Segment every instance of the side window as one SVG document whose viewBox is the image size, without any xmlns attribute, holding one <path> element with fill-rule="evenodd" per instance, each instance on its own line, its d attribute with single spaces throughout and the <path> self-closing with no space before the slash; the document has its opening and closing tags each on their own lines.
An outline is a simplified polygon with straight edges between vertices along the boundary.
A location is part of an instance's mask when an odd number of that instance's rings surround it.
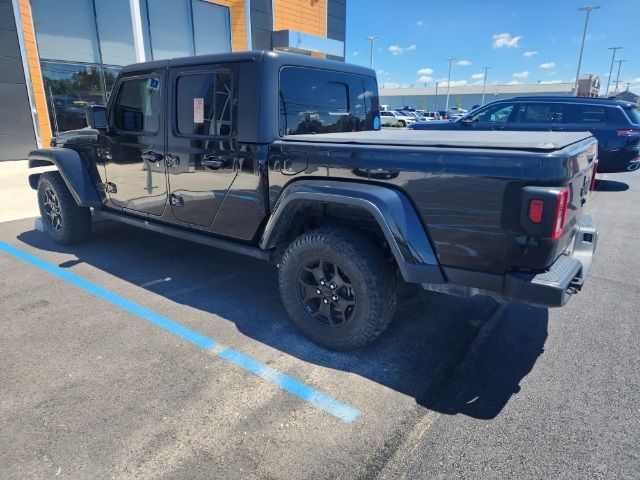
<svg viewBox="0 0 640 480">
<path fill-rule="evenodd" d="M 602 106 L 580 105 L 573 105 L 571 106 L 573 117 L 573 123 L 587 123 L 591 124 L 596 123 L 605 123 L 607 119 L 606 107 Z"/>
<path fill-rule="evenodd" d="M 190 74 L 179 76 L 176 83 L 176 97 L 177 129 L 180 134 L 187 135 L 226 137 L 231 136 L 232 126 L 232 77 L 230 72 L 221 71 L 208 73 Z"/>
<path fill-rule="evenodd" d="M 129 132 L 140 132 L 155 133 L 158 131 L 160 122 L 159 115 L 161 103 L 160 80 L 156 77 L 149 77 L 147 78 L 138 78 L 126 80 L 121 84 L 115 104 L 113 119 L 114 125 L 117 129 Z"/>
<path fill-rule="evenodd" d="M 567 121 L 564 113 L 564 105 L 557 103 L 524 103 L 519 106 L 515 121 L 519 123 L 543 124 L 556 123 L 563 123 Z"/>
<path fill-rule="evenodd" d="M 510 103 L 502 103 L 490 106 L 485 109 L 480 111 L 473 116 L 473 121 L 477 122 L 494 123 L 506 123 L 508 120 L 514 108 L 514 104 Z"/>
<path fill-rule="evenodd" d="M 299 67 L 283 67 L 280 74 L 279 111 L 279 130 L 281 135 L 292 135 L 310 133 L 354 132 L 379 128 L 378 116 L 379 102 L 375 80 L 369 77 L 332 71 Z"/>
</svg>

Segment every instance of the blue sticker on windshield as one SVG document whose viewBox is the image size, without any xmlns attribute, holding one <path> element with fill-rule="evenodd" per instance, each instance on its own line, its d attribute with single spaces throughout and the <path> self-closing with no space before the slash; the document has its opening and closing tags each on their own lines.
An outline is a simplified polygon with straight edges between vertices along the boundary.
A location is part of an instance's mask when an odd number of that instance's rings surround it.
<svg viewBox="0 0 640 480">
<path fill-rule="evenodd" d="M 373 122 L 373 126 L 374 130 L 379 130 L 380 128 L 380 118 L 379 116 L 375 116 Z"/>
<path fill-rule="evenodd" d="M 148 85 L 151 90 L 157 90 L 159 87 L 159 80 L 156 78 L 150 78 L 148 81 Z"/>
</svg>

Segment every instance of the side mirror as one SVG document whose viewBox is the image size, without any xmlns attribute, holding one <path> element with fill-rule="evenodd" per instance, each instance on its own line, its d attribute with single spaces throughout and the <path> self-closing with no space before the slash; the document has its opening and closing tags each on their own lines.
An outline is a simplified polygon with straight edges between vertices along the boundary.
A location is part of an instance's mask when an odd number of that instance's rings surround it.
<svg viewBox="0 0 640 480">
<path fill-rule="evenodd" d="M 474 118 L 471 116 L 466 116 L 468 117 L 463 117 L 461 120 L 462 123 L 466 125 L 470 125 L 474 122 Z"/>
<path fill-rule="evenodd" d="M 107 129 L 107 119 L 106 108 L 101 105 L 88 105 L 86 111 L 86 119 L 87 123 L 90 128 L 99 129 Z"/>
</svg>

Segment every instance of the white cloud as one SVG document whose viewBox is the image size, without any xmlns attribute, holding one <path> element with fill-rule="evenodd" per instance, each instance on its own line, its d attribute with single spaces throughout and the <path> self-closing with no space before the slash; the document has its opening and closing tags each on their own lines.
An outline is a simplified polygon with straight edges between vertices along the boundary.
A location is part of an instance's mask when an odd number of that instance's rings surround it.
<svg viewBox="0 0 640 480">
<path fill-rule="evenodd" d="M 536 55 L 538 55 L 539 52 L 537 51 L 525 51 L 523 54 L 524 57 L 528 58 L 532 57 Z"/>
<path fill-rule="evenodd" d="M 468 60 L 464 59 L 463 59 L 456 61 L 455 64 L 457 66 L 469 66 L 473 64 Z"/>
<path fill-rule="evenodd" d="M 433 81 L 433 77 L 426 75 L 421 75 L 417 80 L 418 83 L 428 83 L 432 81 Z"/>
<path fill-rule="evenodd" d="M 493 35 L 493 48 L 519 48 L 519 41 L 524 37 L 520 36 L 513 36 L 509 33 L 502 33 Z"/>
<path fill-rule="evenodd" d="M 515 78 L 523 79 L 528 77 L 530 73 L 531 72 L 525 71 L 521 71 L 523 72 L 518 72 L 513 74 L 512 76 Z"/>
<path fill-rule="evenodd" d="M 483 80 L 485 76 L 485 74 L 483 73 L 475 73 L 477 74 L 472 74 L 470 78 L 473 80 Z"/>
<path fill-rule="evenodd" d="M 434 70 L 430 68 L 422 68 L 417 71 L 418 76 L 419 75 L 423 75 L 430 76 L 434 73 Z"/>
<path fill-rule="evenodd" d="M 420 27 L 424 26 L 424 21 L 420 20 L 419 19 L 416 23 L 416 25 Z"/>
<path fill-rule="evenodd" d="M 558 79 L 554 80 L 545 80 L 537 82 L 540 84 L 557 84 L 564 83 L 560 80 L 556 80 Z"/>
<path fill-rule="evenodd" d="M 507 82 L 506 85 L 519 85 L 523 82 L 520 82 L 516 80 L 512 80 L 512 81 Z"/>
<path fill-rule="evenodd" d="M 388 48 L 389 52 L 393 55 L 400 55 L 406 52 L 413 51 L 417 48 L 415 44 L 412 44 L 406 47 L 401 47 L 397 45 L 392 45 Z"/>
<path fill-rule="evenodd" d="M 395 82 L 386 82 L 382 84 L 382 88 L 386 88 L 390 89 L 395 88 L 408 88 L 408 85 Z"/>
<path fill-rule="evenodd" d="M 465 86 L 468 84 L 467 80 L 451 80 L 450 85 L 452 87 Z M 438 81 L 438 86 L 441 87 L 446 87 L 448 82 L 447 83 L 447 79 L 443 79 Z"/>
<path fill-rule="evenodd" d="M 556 63 L 554 62 L 546 62 L 548 63 L 543 63 L 538 66 L 542 69 L 551 69 L 556 67 Z"/>
</svg>

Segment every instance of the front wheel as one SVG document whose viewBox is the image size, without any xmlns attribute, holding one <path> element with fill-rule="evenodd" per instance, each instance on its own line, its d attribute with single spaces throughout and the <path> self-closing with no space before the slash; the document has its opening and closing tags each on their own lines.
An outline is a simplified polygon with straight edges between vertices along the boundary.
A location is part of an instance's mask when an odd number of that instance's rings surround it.
<svg viewBox="0 0 640 480">
<path fill-rule="evenodd" d="M 61 175 L 58 171 L 43 173 L 40 177 L 37 191 L 39 208 L 44 229 L 56 243 L 67 245 L 82 242 L 89 237 L 91 230 L 91 214 L 89 208 L 77 205 Z"/>
<path fill-rule="evenodd" d="M 309 338 L 320 345 L 333 350 L 348 351 L 361 347 L 375 339 L 389 324 L 395 311 L 396 303 L 395 271 L 379 247 L 359 232 L 334 228 L 322 228 L 304 233 L 293 241 L 284 253 L 279 270 L 280 293 L 285 307 L 293 323 Z"/>
</svg>

